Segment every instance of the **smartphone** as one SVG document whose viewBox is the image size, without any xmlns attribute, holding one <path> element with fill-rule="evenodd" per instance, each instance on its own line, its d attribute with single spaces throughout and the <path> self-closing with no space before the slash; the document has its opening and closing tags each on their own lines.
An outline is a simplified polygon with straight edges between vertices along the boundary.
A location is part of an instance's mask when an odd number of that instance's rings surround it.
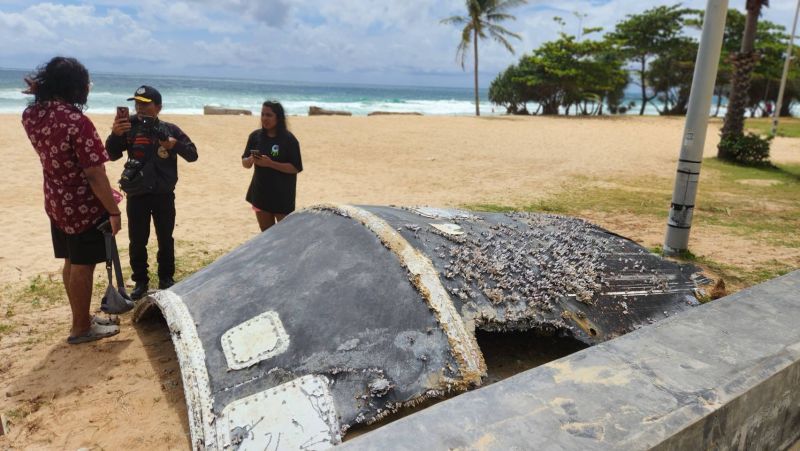
<svg viewBox="0 0 800 451">
<path fill-rule="evenodd" d="M 261 154 L 259 150 L 255 149 L 251 149 L 250 152 L 252 157 L 253 156 L 255 158 L 260 158 L 261 156 Z"/>
<path fill-rule="evenodd" d="M 119 118 L 129 119 L 129 108 L 126 106 L 118 106 L 116 109 L 116 117 Z"/>
</svg>

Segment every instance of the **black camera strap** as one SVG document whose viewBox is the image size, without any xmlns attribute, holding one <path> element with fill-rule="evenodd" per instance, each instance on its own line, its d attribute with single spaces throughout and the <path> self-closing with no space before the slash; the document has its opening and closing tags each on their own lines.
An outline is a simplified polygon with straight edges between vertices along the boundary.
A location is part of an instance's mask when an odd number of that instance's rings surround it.
<svg viewBox="0 0 800 451">
<path fill-rule="evenodd" d="M 105 246 L 106 254 L 106 268 L 109 280 L 109 284 L 113 287 L 112 266 L 116 276 L 117 282 L 117 289 L 123 296 L 127 296 L 123 277 L 122 273 L 120 260 L 115 238 L 110 232 L 104 231 Z"/>
</svg>

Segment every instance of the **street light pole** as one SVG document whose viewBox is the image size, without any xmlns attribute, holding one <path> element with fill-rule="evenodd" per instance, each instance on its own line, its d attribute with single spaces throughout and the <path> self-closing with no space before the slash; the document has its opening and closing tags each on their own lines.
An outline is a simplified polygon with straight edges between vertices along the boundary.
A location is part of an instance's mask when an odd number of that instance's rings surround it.
<svg viewBox="0 0 800 451">
<path fill-rule="evenodd" d="M 791 35 L 790 36 L 787 50 L 784 64 L 781 82 L 776 105 L 773 114 L 771 134 L 773 137 L 776 135 L 781 108 L 791 60 L 792 58 L 792 54 L 793 42 L 795 35 L 798 18 L 798 13 L 800 13 L 800 0 L 798 0 L 793 22 Z"/>
<path fill-rule="evenodd" d="M 665 255 L 675 255 L 688 249 L 688 242 L 695 202 L 711 104 L 721 50 L 728 5 L 728 0 L 708 0 L 703 22 L 702 33 L 695 66 L 679 160 L 663 250 Z"/>
</svg>

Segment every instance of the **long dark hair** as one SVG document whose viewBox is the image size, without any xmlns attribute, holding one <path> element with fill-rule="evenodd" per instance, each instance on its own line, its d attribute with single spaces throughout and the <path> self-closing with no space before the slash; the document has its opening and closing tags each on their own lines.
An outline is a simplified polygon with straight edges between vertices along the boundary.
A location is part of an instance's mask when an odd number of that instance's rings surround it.
<svg viewBox="0 0 800 451">
<path fill-rule="evenodd" d="M 288 126 L 284 108 L 279 101 L 269 100 L 263 103 L 261 107 L 268 107 L 275 113 L 277 121 L 276 127 L 278 136 L 285 137 L 288 133 Z"/>
<path fill-rule="evenodd" d="M 58 56 L 38 68 L 28 79 L 32 84 L 31 89 L 35 95 L 34 103 L 40 103 L 55 100 L 60 100 L 73 105 L 82 110 L 87 103 L 90 79 L 88 71 L 77 59 Z"/>
</svg>

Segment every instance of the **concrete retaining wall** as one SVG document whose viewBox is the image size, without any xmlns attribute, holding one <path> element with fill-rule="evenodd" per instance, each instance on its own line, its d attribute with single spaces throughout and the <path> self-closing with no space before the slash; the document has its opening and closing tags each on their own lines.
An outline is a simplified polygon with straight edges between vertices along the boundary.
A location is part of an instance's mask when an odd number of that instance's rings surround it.
<svg viewBox="0 0 800 451">
<path fill-rule="evenodd" d="M 488 387 L 467 393 L 385 426 L 337 447 L 343 449 L 406 449 L 410 450 L 463 449 L 522 449 L 577 450 L 595 449 L 636 450 L 648 449 L 671 450 L 699 449 L 784 450 L 800 439 L 800 270 L 782 277 L 672 317 L 658 323 L 515 376 Z"/>
</svg>

